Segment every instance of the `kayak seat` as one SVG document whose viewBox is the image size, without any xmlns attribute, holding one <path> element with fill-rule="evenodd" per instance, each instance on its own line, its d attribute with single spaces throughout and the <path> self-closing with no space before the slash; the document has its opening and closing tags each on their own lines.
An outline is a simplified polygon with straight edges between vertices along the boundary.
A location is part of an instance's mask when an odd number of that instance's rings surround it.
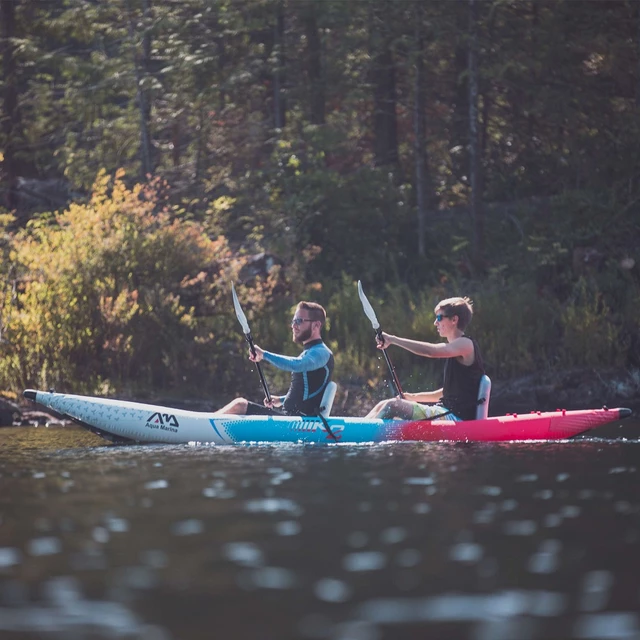
<svg viewBox="0 0 640 640">
<path fill-rule="evenodd" d="M 331 380 L 327 385 L 323 394 L 319 409 L 321 416 L 325 417 L 329 417 L 335 397 L 337 389 L 337 384 Z"/>
<path fill-rule="evenodd" d="M 485 373 L 480 380 L 478 394 L 478 403 L 476 413 L 476 419 L 486 419 L 488 416 L 489 404 L 491 389 L 491 380 Z"/>
</svg>

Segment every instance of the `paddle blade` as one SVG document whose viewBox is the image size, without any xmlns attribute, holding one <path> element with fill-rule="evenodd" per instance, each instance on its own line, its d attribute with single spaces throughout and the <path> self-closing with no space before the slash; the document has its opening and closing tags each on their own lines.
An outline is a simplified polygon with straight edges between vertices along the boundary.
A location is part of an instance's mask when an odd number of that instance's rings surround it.
<svg viewBox="0 0 640 640">
<path fill-rule="evenodd" d="M 242 327 L 242 329 L 245 335 L 250 334 L 250 330 L 247 319 L 243 311 L 236 293 L 235 288 L 232 281 L 231 287 L 235 312 L 238 320 Z"/>
<path fill-rule="evenodd" d="M 376 315 L 363 290 L 362 286 L 361 281 L 358 281 L 358 292 L 360 300 L 362 304 L 365 315 L 368 317 L 372 325 L 373 329 L 377 331 L 381 327 L 377 319 Z"/>
</svg>

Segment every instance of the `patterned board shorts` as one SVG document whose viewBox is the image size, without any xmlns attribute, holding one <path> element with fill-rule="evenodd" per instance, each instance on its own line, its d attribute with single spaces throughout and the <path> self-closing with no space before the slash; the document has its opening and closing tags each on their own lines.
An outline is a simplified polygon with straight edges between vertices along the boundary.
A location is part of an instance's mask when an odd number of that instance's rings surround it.
<svg viewBox="0 0 640 640">
<path fill-rule="evenodd" d="M 448 409 L 441 405 L 426 405 L 418 403 L 413 403 L 413 412 L 412 419 L 415 420 L 434 419 L 442 415 L 442 420 L 459 421 L 461 419 L 451 413 L 448 413 Z"/>
</svg>

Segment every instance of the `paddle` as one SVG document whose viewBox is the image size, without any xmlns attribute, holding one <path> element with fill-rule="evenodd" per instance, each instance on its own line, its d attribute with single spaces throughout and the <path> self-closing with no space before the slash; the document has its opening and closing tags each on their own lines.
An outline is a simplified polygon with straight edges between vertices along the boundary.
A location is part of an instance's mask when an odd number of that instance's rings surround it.
<svg viewBox="0 0 640 640">
<path fill-rule="evenodd" d="M 365 314 L 371 322 L 373 328 L 376 332 L 378 338 L 384 345 L 384 340 L 382 336 L 382 330 L 378 321 L 376 315 L 363 290 L 361 281 L 358 281 L 358 293 Z M 391 376 L 392 383 L 398 396 L 404 398 L 402 390 L 394 368 L 391 362 L 386 350 L 382 350 Z"/>
<path fill-rule="evenodd" d="M 247 319 L 243 311 L 237 296 L 234 286 L 232 281 L 231 285 L 234 307 L 237 318 L 242 328 L 246 340 L 249 345 L 251 353 L 255 357 L 256 353 L 255 348 L 248 323 Z M 255 362 L 261 381 L 262 385 L 267 401 L 271 401 L 271 398 L 266 381 L 259 362 Z"/>
</svg>

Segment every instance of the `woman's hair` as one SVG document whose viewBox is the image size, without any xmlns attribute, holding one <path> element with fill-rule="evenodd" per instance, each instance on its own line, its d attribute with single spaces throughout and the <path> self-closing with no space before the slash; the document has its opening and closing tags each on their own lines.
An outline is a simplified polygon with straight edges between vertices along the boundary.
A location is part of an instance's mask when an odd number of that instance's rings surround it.
<svg viewBox="0 0 640 640">
<path fill-rule="evenodd" d="M 435 309 L 436 314 L 439 312 L 448 317 L 458 316 L 458 329 L 464 331 L 471 321 L 473 314 L 473 302 L 467 297 L 453 297 L 439 302 Z"/>
<path fill-rule="evenodd" d="M 309 318 L 314 321 L 320 321 L 324 325 L 326 318 L 326 311 L 320 304 L 312 302 L 302 301 L 297 306 L 298 308 L 307 310 L 309 313 Z"/>
</svg>

